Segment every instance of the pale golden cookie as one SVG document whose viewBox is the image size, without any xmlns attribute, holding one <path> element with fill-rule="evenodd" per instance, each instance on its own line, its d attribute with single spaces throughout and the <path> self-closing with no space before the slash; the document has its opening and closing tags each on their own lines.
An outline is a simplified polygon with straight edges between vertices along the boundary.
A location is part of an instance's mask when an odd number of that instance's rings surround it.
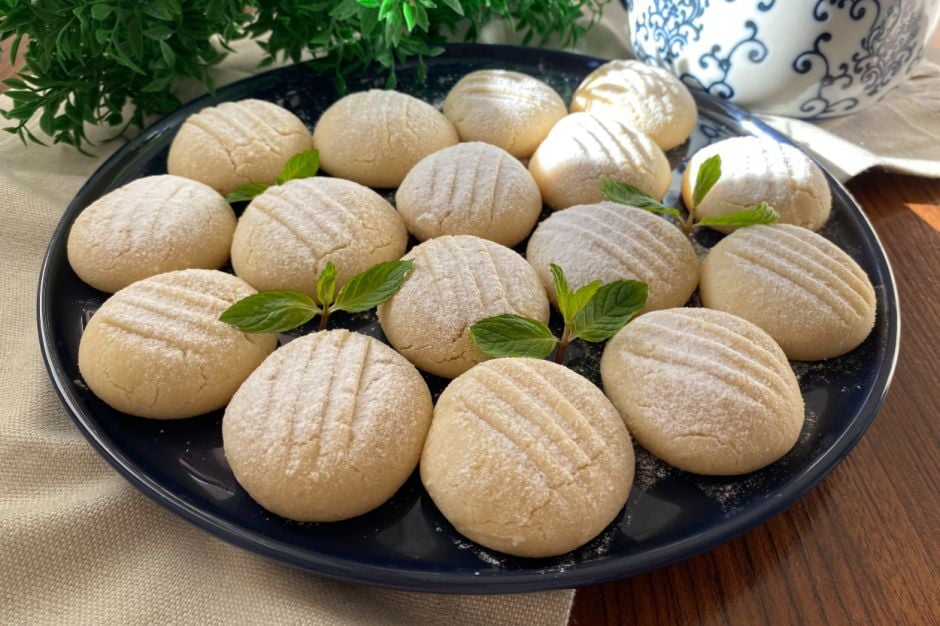
<svg viewBox="0 0 940 626">
<path fill-rule="evenodd" d="M 474 236 L 463 235 L 434 238 L 414 247 L 403 259 L 414 259 L 413 270 L 398 292 L 378 308 L 378 318 L 390 344 L 423 371 L 452 379 L 488 357 L 471 342 L 468 332 L 471 325 L 484 318 L 504 314 L 514 314 L 549 322 L 549 302 L 536 274 L 521 256 L 509 248 Z"/>
<path fill-rule="evenodd" d="M 567 368 L 545 360 L 514 358 L 489 361 L 476 366 L 452 382 L 438 400 L 420 465 L 422 480 L 433 501 L 452 525 L 463 535 L 489 548 L 522 557 L 546 557 L 566 553 L 589 541 L 613 521 L 626 502 L 634 477 L 634 455 L 630 437 L 617 411 L 594 384 Z"/>
<path fill-rule="evenodd" d="M 671 183 L 671 169 L 664 153 L 648 136 L 631 128 L 616 118 L 600 113 L 572 113 L 557 123 L 536 151 L 529 164 L 529 170 L 539 186 L 544 203 L 554 210 L 560 210 L 576 205 L 603 201 L 602 180 L 607 179 L 630 184 L 661 201 Z"/>
<path fill-rule="evenodd" d="M 237 275 L 259 290 L 291 289 L 314 295 L 318 277 L 330 260 L 337 268 L 337 285 L 341 286 L 346 280 L 380 262 L 398 260 L 405 251 L 407 234 L 402 218 L 389 203 L 371 189 L 347 180 L 319 176 L 295 180 L 270 188 L 252 201 L 239 220 L 232 243 L 232 265 Z"/>
<path fill-rule="evenodd" d="M 234 213 L 223 197 L 208 186 L 190 179 L 169 175 L 137 179 L 101 197 L 82 211 L 74 222 L 69 233 L 67 251 L 70 264 L 77 275 L 85 282 L 102 291 L 112 293 L 138 280 L 169 271 L 191 268 L 217 269 L 227 263 L 236 220 Z"/>
<path fill-rule="evenodd" d="M 743 210 L 763 201 L 773 207 L 780 216 L 779 223 L 792 224 L 817 231 L 827 222 L 831 208 L 831 191 L 822 170 L 806 155 L 796 148 L 767 138 L 749 137 L 735 137 L 714 143 L 696 152 L 689 162 L 682 179 L 682 196 L 686 206 L 691 206 L 693 189 L 700 165 L 708 158 L 716 154 L 721 156 L 721 177 L 695 211 L 698 218 L 709 217 Z M 736 229 L 727 227 L 713 227 L 725 234 Z"/>
<path fill-rule="evenodd" d="M 700 290 L 703 305 L 738 315 L 759 326 L 777 342 L 791 360 L 816 360 L 836 357 L 852 350 L 865 340 L 874 326 L 876 311 L 876 295 L 868 276 L 850 256 L 822 236 L 797 226 L 779 224 L 744 228 L 726 237 L 710 250 L 703 263 Z"/>
<path fill-rule="evenodd" d="M 462 141 L 480 141 L 496 145 L 515 157 L 522 158 L 530 157 L 555 123 L 567 114 L 565 103 L 556 91 L 544 82 L 522 73 L 497 69 L 473 71 L 459 80 L 448 94 L 443 106 L 443 113 L 454 125 Z"/>
<path fill-rule="evenodd" d="M 599 67 L 586 77 L 572 96 L 571 111 L 602 112 L 615 116 L 627 125 L 645 133 L 665 151 L 681 144 L 688 138 L 694 128 L 697 117 L 697 110 L 694 99 L 685 85 L 674 75 L 666 69 L 650 66 L 635 60 L 613 60 Z"/>
<path fill-rule="evenodd" d="M 675 225 L 647 211 L 610 202 L 576 206 L 553 214 L 540 224 L 529 240 L 525 256 L 538 274 L 553 303 L 558 303 L 549 266 L 552 262 L 564 270 L 570 289 L 575 290 L 594 280 L 609 282 L 622 279 L 640 280 L 649 288 L 645 311 L 682 306 L 689 300 L 698 283 L 699 265 L 695 252 L 688 238 Z"/>
<path fill-rule="evenodd" d="M 803 401 L 797 381 L 782 350 L 764 331 L 743 319 L 720 311 L 698 308 L 680 308 L 650 312 L 627 324 L 605 347 L 600 367 L 604 391 L 622 415 L 632 436 L 646 449 L 669 464 L 687 471 L 712 475 L 735 475 L 755 471 L 781 458 L 795 445 L 804 421 Z"/>
<path fill-rule="evenodd" d="M 161 274 L 134 283 L 111 296 L 94 314 L 84 330 L 79 346 L 78 363 L 83 380 L 98 397 L 117 410 L 137 416 L 161 419 L 176 419 L 194 416 L 225 406 L 244 379 L 276 348 L 276 336 L 272 334 L 248 334 L 220 321 L 219 316 L 235 302 L 257 292 L 239 278 L 216 270 L 190 269 Z"/>
<path fill-rule="evenodd" d="M 421 241 L 444 235 L 473 235 L 512 247 L 529 235 L 543 207 L 538 187 L 532 177 L 521 163 L 503 150 L 487 143 L 470 142 L 443 149 L 425 158 L 409 172 L 396 193 L 396 206 L 411 233 Z"/>
<path fill-rule="evenodd" d="M 331 175 L 352 180 L 367 186 L 384 188 L 397 187 L 412 167 L 429 154 L 458 143 L 458 135 L 450 121 L 431 105 L 416 98 L 396 91 L 384 90 L 369 90 L 348 95 L 335 102 L 322 114 L 314 130 L 313 141 L 320 154 L 320 166 Z"/>
<path fill-rule="evenodd" d="M 368 336 L 343 330 L 307 334 L 276 351 L 242 384 L 226 410 L 222 425 L 225 456 L 236 478 L 254 500 L 276 514 L 299 521 L 335 521 L 361 515 L 384 503 L 399 489 L 417 465 L 431 419 L 432 403 L 428 387 L 414 366 L 382 342 Z"/>
<path fill-rule="evenodd" d="M 248 99 L 205 108 L 188 118 L 180 128 L 171 145 L 167 163 L 168 173 L 185 177 L 205 183 L 224 196 L 246 182 L 274 184 L 287 161 L 296 154 L 313 148 L 312 136 L 302 121 L 292 113 L 281 107 L 266 101 Z"/>
</svg>

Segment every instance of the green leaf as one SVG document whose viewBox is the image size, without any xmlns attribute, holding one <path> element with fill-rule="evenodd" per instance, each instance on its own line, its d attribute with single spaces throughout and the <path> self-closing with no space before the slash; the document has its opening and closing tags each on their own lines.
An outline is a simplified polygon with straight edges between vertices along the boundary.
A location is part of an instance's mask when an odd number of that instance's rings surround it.
<svg viewBox="0 0 940 626">
<path fill-rule="evenodd" d="M 602 182 L 602 189 L 605 196 L 610 201 L 659 214 L 671 215 L 681 220 L 681 214 L 678 209 L 666 206 L 653 198 L 648 194 L 631 185 L 610 180 L 605 178 Z"/>
<path fill-rule="evenodd" d="M 547 326 L 538 320 L 510 314 L 506 314 L 487 318 L 477 322 L 470 327 L 468 333 L 474 344 L 487 355 L 494 357 L 520 357 L 545 358 L 553 351 L 558 341 Z"/>
<path fill-rule="evenodd" d="M 393 295 L 400 287 L 413 265 L 413 260 L 403 260 L 382 263 L 378 264 L 363 272 L 354 276 L 345 283 L 338 293 L 333 308 L 350 312 L 358 312 L 368 310 L 379 305 Z"/>
<path fill-rule="evenodd" d="M 720 155 L 715 154 L 704 161 L 698 170 L 695 183 L 693 190 L 693 209 L 698 207 L 701 202 L 721 177 L 721 160 Z"/>
<path fill-rule="evenodd" d="M 149 39 L 159 41 L 163 41 L 169 39 L 174 34 L 174 30 L 162 25 L 158 25 L 143 31 L 144 36 Z"/>
<path fill-rule="evenodd" d="M 172 48 L 168 45 L 166 41 L 159 41 L 159 45 L 161 52 L 162 57 L 169 68 L 173 68 L 176 63 L 176 56 Z"/>
<path fill-rule="evenodd" d="M 246 332 L 255 333 L 275 333 L 288 331 L 304 324 L 321 312 L 312 299 L 305 294 L 295 291 L 282 290 L 261 292 L 242 299 L 231 306 L 220 316 L 219 320 Z"/>
<path fill-rule="evenodd" d="M 737 212 L 710 217 L 701 218 L 694 226 L 710 226 L 743 227 L 755 225 L 770 224 L 777 222 L 780 218 L 779 214 L 769 205 L 765 201 L 760 203 L 747 209 Z"/>
<path fill-rule="evenodd" d="M 114 7 L 104 4 L 94 4 L 91 9 L 91 15 L 94 20 L 98 21 L 102 21 L 108 18 L 114 10 Z"/>
<path fill-rule="evenodd" d="M 619 280 L 601 286 L 590 300 L 575 318 L 572 324 L 572 336 L 591 342 L 601 342 L 613 336 L 637 313 L 645 306 L 649 289 L 645 283 L 633 280 Z"/>
<path fill-rule="evenodd" d="M 462 17 L 465 15 L 463 7 L 460 0 L 442 0 L 444 4 L 448 7 L 458 15 Z"/>
<path fill-rule="evenodd" d="M 230 203 L 244 201 L 249 201 L 267 190 L 269 186 L 263 183 L 248 183 L 239 186 L 225 197 L 226 201 Z"/>
<path fill-rule="evenodd" d="M 554 282 L 558 307 L 566 324 L 570 324 L 585 305 L 593 296 L 602 284 L 600 280 L 593 281 L 583 286 L 575 292 L 571 291 L 562 268 L 555 264 L 550 264 L 550 269 Z"/>
<path fill-rule="evenodd" d="M 319 167 L 319 152 L 315 149 L 301 152 L 294 155 L 289 159 L 283 168 L 277 179 L 277 184 L 280 185 L 290 180 L 315 176 Z"/>
<path fill-rule="evenodd" d="M 594 280 L 578 289 L 578 290 L 571 294 L 569 302 L 570 314 L 564 319 L 573 321 L 580 312 L 595 295 L 603 284 L 602 280 Z"/>
<path fill-rule="evenodd" d="M 415 20 L 415 12 L 413 7 L 406 2 L 402 6 L 402 11 L 403 15 L 406 25 L 408 32 L 414 30 Z"/>
<path fill-rule="evenodd" d="M 324 269 L 319 276 L 316 287 L 318 302 L 324 309 L 328 308 L 332 304 L 335 292 L 335 288 L 337 272 L 335 266 L 332 261 L 328 261 Z"/>
<path fill-rule="evenodd" d="M 149 2 L 144 5 L 142 9 L 145 14 L 162 21 L 172 21 L 173 17 L 172 15 L 163 3 L 153 2 Z"/>
<path fill-rule="evenodd" d="M 550 263 L 549 267 L 552 275 L 554 284 L 556 291 L 556 297 L 560 311 L 567 322 L 571 319 L 566 312 L 571 293 L 566 277 L 562 268 L 556 264 Z"/>
</svg>

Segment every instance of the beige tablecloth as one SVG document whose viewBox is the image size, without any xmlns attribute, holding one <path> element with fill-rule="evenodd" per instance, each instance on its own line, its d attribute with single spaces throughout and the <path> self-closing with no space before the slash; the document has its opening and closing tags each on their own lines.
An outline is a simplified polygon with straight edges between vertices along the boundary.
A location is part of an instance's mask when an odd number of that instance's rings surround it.
<svg viewBox="0 0 940 626">
<path fill-rule="evenodd" d="M 15 137 L 0 133 L 0 464 L 0 624 L 325 624 L 447 624 L 566 625 L 574 591 L 508 596 L 455 596 L 405 593 L 336 582 L 267 560 L 222 542 L 148 500 L 106 464 L 87 443 L 60 406 L 43 367 L 37 338 L 35 300 L 41 259 L 65 207 L 106 155 L 91 160 L 66 147 L 23 147 Z M 0 96 L 0 109 L 10 102 Z"/>
</svg>

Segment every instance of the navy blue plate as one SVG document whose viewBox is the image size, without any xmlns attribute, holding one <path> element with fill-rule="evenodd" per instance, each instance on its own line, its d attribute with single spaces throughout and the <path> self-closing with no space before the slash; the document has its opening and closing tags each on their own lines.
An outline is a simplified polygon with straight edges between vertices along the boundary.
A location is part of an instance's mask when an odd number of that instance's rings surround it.
<svg viewBox="0 0 940 626">
<path fill-rule="evenodd" d="M 843 358 L 816 364 L 795 364 L 807 407 L 806 427 L 794 449 L 781 461 L 759 472 L 738 478 L 702 477 L 675 470 L 637 447 L 637 481 L 623 513 L 596 540 L 569 554 L 549 559 L 520 559 L 486 550 L 459 536 L 437 510 L 414 475 L 388 503 L 363 516 L 339 523 L 297 524 L 264 511 L 238 486 L 223 457 L 220 428 L 221 411 L 182 421 L 163 422 L 130 417 L 108 408 L 83 386 L 77 368 L 77 350 L 84 323 L 107 296 L 79 281 L 67 263 L 65 242 L 70 225 L 83 208 L 103 194 L 138 177 L 165 172 L 166 152 L 175 132 L 187 116 L 210 104 L 252 97 L 274 101 L 297 113 L 311 128 L 320 114 L 336 97 L 331 78 L 298 64 L 244 80 L 189 104 L 158 122 L 114 154 L 88 181 L 68 207 L 52 239 L 41 272 L 38 297 L 38 323 L 43 354 L 50 377 L 70 416 L 100 454 L 141 491 L 167 508 L 216 535 L 241 547 L 324 575 L 369 584 L 423 591 L 482 593 L 521 592 L 586 585 L 645 572 L 708 550 L 767 520 L 802 496 L 833 469 L 866 431 L 885 395 L 897 355 L 899 332 L 898 301 L 889 265 L 872 227 L 847 191 L 832 178 L 833 216 L 823 233 L 858 261 L 871 278 L 879 297 L 875 330 L 862 346 Z M 552 84 L 567 99 L 584 76 L 604 61 L 574 54 L 515 47 L 456 45 L 430 61 L 427 83 L 417 82 L 414 67 L 400 68 L 398 88 L 439 106 L 450 87 L 465 73 L 482 68 L 506 68 L 532 74 Z M 669 153 L 677 171 L 692 152 L 719 138 L 749 134 L 787 140 L 741 110 L 697 93 L 700 120 L 690 141 Z M 582 347 L 571 354 L 572 366 L 596 381 L 598 351 Z M 340 324 L 382 337 L 372 315 L 339 317 Z M 383 86 L 384 75 L 373 71 L 348 78 L 350 91 Z M 667 203 L 678 198 L 678 170 Z M 704 232 L 701 243 L 709 246 L 719 236 Z M 446 381 L 428 378 L 437 394 Z"/>
</svg>

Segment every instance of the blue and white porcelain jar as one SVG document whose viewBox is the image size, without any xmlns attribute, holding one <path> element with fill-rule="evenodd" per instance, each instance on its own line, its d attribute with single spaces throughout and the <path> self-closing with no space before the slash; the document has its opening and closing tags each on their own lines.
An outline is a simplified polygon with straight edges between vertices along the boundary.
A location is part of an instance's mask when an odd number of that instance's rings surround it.
<svg viewBox="0 0 940 626">
<path fill-rule="evenodd" d="M 688 84 L 756 111 L 807 118 L 836 116 L 855 112 L 874 104 L 910 74 L 923 55 L 925 46 L 940 17 L 940 0 L 626 0 L 632 47 L 638 59 L 668 68 Z"/>
</svg>

